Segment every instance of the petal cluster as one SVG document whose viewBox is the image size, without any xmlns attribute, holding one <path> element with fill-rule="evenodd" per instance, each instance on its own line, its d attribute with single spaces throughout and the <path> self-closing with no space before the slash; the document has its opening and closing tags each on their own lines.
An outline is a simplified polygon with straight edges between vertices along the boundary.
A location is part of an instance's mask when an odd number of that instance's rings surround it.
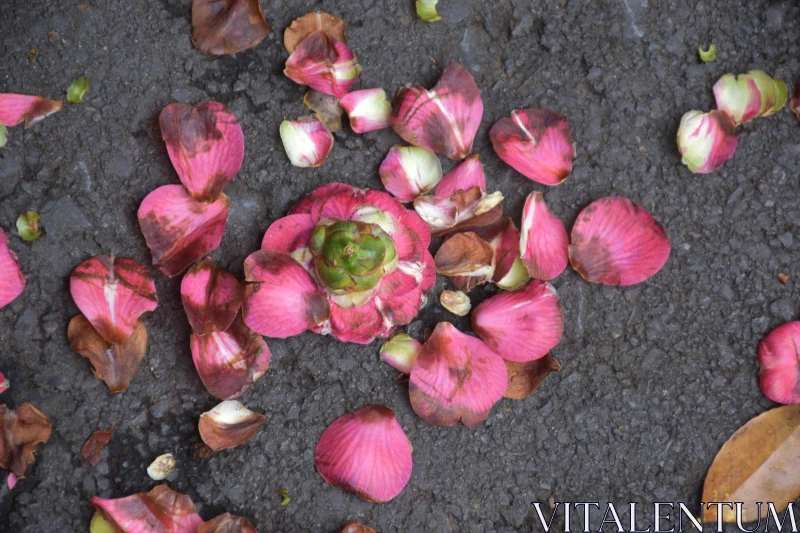
<svg viewBox="0 0 800 533">
<path fill-rule="evenodd" d="M 190 497 L 173 491 L 166 485 L 159 485 L 146 493 L 140 493 L 117 499 L 105 499 L 93 496 L 91 503 L 102 521 L 111 527 L 110 531 L 128 533 L 195 533 L 203 521 Z"/>
<path fill-rule="evenodd" d="M 762 71 L 755 70 L 736 76 L 732 74 L 724 74 L 713 87 L 717 108 L 729 115 L 735 125 L 743 124 L 755 118 L 767 116 L 775 113 L 783 107 L 787 100 L 787 88 L 783 81 L 774 79 Z"/>
<path fill-rule="evenodd" d="M 284 74 L 295 82 L 340 99 L 347 94 L 354 83 L 361 69 L 356 60 L 355 56 L 345 43 L 336 39 L 323 30 L 317 30 L 305 37 L 294 50 L 286 61 Z"/>
<path fill-rule="evenodd" d="M 0 405 L 0 469 L 10 470 L 18 478 L 23 477 L 28 465 L 34 461 L 34 452 L 38 444 L 45 443 L 49 440 L 52 430 L 52 426 L 47 416 L 40 411 L 30 403 L 25 403 L 13 410 L 9 409 L 6 405 Z"/>
<path fill-rule="evenodd" d="M 236 53 L 254 46 L 261 42 L 269 33 L 270 28 L 265 19 L 259 0 L 230 0 L 223 2 L 216 0 L 192 0 L 192 40 L 196 48 L 204 54 L 217 56 Z"/>
<path fill-rule="evenodd" d="M 682 161 L 692 172 L 703 174 L 715 171 L 734 154 L 738 143 L 738 138 L 735 132 L 735 125 L 727 112 L 716 110 L 706 113 L 695 110 L 685 113 L 681 120 L 677 135 L 678 148 L 682 156 Z"/>
<path fill-rule="evenodd" d="M 17 298 L 22 292 L 26 284 L 26 280 L 19 263 L 16 253 L 10 249 L 8 235 L 0 228 L 0 270 L 3 274 L 0 278 L 0 308 L 4 307 Z"/>
<path fill-rule="evenodd" d="M 773 401 L 783 404 L 800 404 L 800 353 L 797 348 L 800 344 L 800 322 L 794 321 L 780 326 L 768 334 L 760 343 L 758 349 L 759 382 L 762 392 Z"/>
</svg>

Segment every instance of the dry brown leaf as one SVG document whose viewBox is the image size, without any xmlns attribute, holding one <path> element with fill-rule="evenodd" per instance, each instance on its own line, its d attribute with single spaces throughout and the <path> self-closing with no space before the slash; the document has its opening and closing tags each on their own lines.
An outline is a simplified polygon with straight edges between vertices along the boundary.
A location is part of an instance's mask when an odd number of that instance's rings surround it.
<svg viewBox="0 0 800 533">
<path fill-rule="evenodd" d="M 34 454 L 37 445 L 48 441 L 53 429 L 48 417 L 30 403 L 24 403 L 13 411 L 9 409 L 4 405 L 0 405 L 0 468 L 10 470 L 18 477 L 23 477 L 27 467 L 35 459 Z"/>
<path fill-rule="evenodd" d="M 524 399 L 531 395 L 541 384 L 546 377 L 553 371 L 560 372 L 561 364 L 549 353 L 544 357 L 533 361 L 522 363 L 505 361 L 508 379 L 508 385 L 503 397 L 511 399 Z"/>
<path fill-rule="evenodd" d="M 293 53 L 296 48 L 307 36 L 316 31 L 322 30 L 331 37 L 347 45 L 346 28 L 344 21 L 340 18 L 323 11 L 317 11 L 305 15 L 293 21 L 291 25 L 284 31 L 284 44 L 289 54 Z"/>
</svg>

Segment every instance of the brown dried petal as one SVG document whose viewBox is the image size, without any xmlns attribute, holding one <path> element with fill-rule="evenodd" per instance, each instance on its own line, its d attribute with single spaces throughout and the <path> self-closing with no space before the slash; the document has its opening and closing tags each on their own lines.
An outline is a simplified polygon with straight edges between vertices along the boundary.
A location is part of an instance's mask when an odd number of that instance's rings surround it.
<svg viewBox="0 0 800 533">
<path fill-rule="evenodd" d="M 346 28 L 344 21 L 338 17 L 329 14 L 323 11 L 317 11 L 305 15 L 293 21 L 289 28 L 284 31 L 284 44 L 289 54 L 293 53 L 296 48 L 307 36 L 316 31 L 322 30 L 330 36 L 347 45 Z"/>
<path fill-rule="evenodd" d="M 238 446 L 248 441 L 264 424 L 267 419 L 264 415 L 250 411 L 243 405 L 236 401 L 229 400 L 221 403 L 212 410 L 202 414 L 199 421 L 199 431 L 202 439 L 212 450 L 217 451 Z"/>
<path fill-rule="evenodd" d="M 544 357 L 533 361 L 521 363 L 519 362 L 505 361 L 508 379 L 508 385 L 503 397 L 511 399 L 524 399 L 531 395 L 541 384 L 546 377 L 553 371 L 560 372 L 561 364 L 549 353 Z"/>
<path fill-rule="evenodd" d="M 93 466 L 97 465 L 101 459 L 102 452 L 112 437 L 114 430 L 113 424 L 110 429 L 105 431 L 99 430 L 95 431 L 86 442 L 82 448 L 81 451 L 82 456 Z"/>
<path fill-rule="evenodd" d="M 303 101 L 307 108 L 312 111 L 318 120 L 324 124 L 331 133 L 341 130 L 342 126 L 342 122 L 341 118 L 344 110 L 340 104 L 340 100 L 334 96 L 313 89 L 309 89 L 306 94 Z"/>
<path fill-rule="evenodd" d="M 437 252 L 434 260 L 436 267 L 437 273 L 447 276 L 484 276 L 491 270 L 494 254 L 492 247 L 474 232 L 468 232 L 457 234 L 444 242 Z"/>
<path fill-rule="evenodd" d="M 192 0 L 192 39 L 195 46 L 201 53 L 208 55 L 222 55 L 236 53 L 254 46 L 260 42 L 269 34 L 270 28 L 265 19 L 259 0 Z"/>
<path fill-rule="evenodd" d="M 52 426 L 47 416 L 29 403 L 25 403 L 12 412 L 6 405 L 0 405 L 0 447 L 0 468 L 10 470 L 18 477 L 23 477 L 28 464 L 34 461 L 34 450 L 38 444 L 47 442 L 52 432 Z"/>
<path fill-rule="evenodd" d="M 371 528 L 360 523 L 356 523 L 350 522 L 345 521 L 341 530 L 340 533 L 377 533 L 375 529 Z"/>
<path fill-rule="evenodd" d="M 205 443 L 201 442 L 195 444 L 191 446 L 190 451 L 190 455 L 193 459 L 200 460 L 205 460 L 211 457 L 212 451 Z"/>
<path fill-rule="evenodd" d="M 256 529 L 247 519 L 228 513 L 224 513 L 201 525 L 197 528 L 197 533 L 257 533 Z"/>
</svg>

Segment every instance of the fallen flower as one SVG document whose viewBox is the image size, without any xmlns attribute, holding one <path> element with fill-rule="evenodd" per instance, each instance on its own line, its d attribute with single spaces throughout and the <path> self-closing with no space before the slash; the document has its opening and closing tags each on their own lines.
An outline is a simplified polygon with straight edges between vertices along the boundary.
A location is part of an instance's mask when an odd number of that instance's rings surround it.
<svg viewBox="0 0 800 533">
<path fill-rule="evenodd" d="M 348 116 L 351 129 L 356 133 L 364 133 L 389 127 L 391 123 L 392 104 L 388 101 L 385 91 L 379 87 L 374 89 L 367 89 L 350 92 L 343 97 L 340 102 L 341 107 L 345 110 Z"/>
<path fill-rule="evenodd" d="M 586 280 L 595 283 L 626 286 L 642 282 L 654 275 L 663 267 L 670 255 L 670 239 L 663 227 L 646 210 L 624 197 L 606 197 L 593 202 L 579 214 L 573 227 L 569 252 L 571 266 Z"/>
<path fill-rule="evenodd" d="M 424 345 L 416 364 L 410 373 L 410 397 L 412 408 L 427 423 L 439 426 L 450 426 L 460 421 L 470 429 L 486 420 L 493 405 L 502 398 L 507 382 L 506 370 L 502 359 L 480 339 L 461 333 L 450 323 L 440 322 Z"/>
<path fill-rule="evenodd" d="M 280 507 L 284 507 L 288 506 L 292 499 L 289 496 L 289 490 L 285 488 L 278 488 L 275 492 L 280 495 L 282 499 L 279 505 Z"/>
<path fill-rule="evenodd" d="M 164 454 L 158 457 L 148 466 L 147 471 L 149 477 L 156 481 L 160 481 L 166 479 L 175 468 L 176 466 L 176 461 L 173 455 L 168 453 L 169 454 Z"/>
<path fill-rule="evenodd" d="M 563 272 L 569 261 L 569 240 L 566 229 L 560 219 L 551 212 L 546 204 L 542 192 L 535 191 L 528 196 L 523 209 L 521 233 L 519 243 L 520 257 L 531 277 L 542 280 L 552 280 Z"/>
<path fill-rule="evenodd" d="M 48 417 L 30 403 L 24 403 L 12 411 L 5 405 L 0 405 L 0 468 L 10 470 L 18 478 L 24 477 L 27 466 L 35 460 L 34 453 L 37 445 L 48 441 L 53 429 Z"/>
<path fill-rule="evenodd" d="M 380 350 L 380 356 L 383 361 L 404 374 L 410 374 L 411 370 L 415 364 L 423 345 L 404 332 L 399 332 L 393 336 L 390 340 L 383 344 Z"/>
<path fill-rule="evenodd" d="M 357 411 L 343 415 L 328 426 L 322 434 L 316 447 L 314 459 L 316 469 L 326 483 L 355 494 L 368 501 L 379 503 L 387 502 L 399 495 L 409 481 L 412 471 L 412 447 L 391 409 L 381 405 L 370 405 Z"/>
<path fill-rule="evenodd" d="M 467 191 L 477 186 L 481 192 L 486 190 L 486 178 L 483 166 L 479 154 L 473 154 L 457 165 L 443 177 L 437 186 L 434 193 L 436 197 L 445 198 L 450 197 L 458 191 Z"/>
<path fill-rule="evenodd" d="M 787 90 L 784 82 L 772 78 L 762 71 L 754 70 L 738 76 L 731 74 L 724 74 L 713 87 L 717 108 L 729 115 L 735 125 L 745 123 L 755 118 L 773 114 L 783 107 L 787 98 Z"/>
<path fill-rule="evenodd" d="M 520 363 L 522 362 L 505 361 L 508 379 L 507 387 L 503 397 L 518 400 L 529 397 L 541 384 L 548 375 L 553 371 L 558 372 L 562 368 L 560 363 L 548 353 L 545 357 L 532 361 Z"/>
<path fill-rule="evenodd" d="M 310 35 L 317 31 L 323 31 L 333 38 L 347 45 L 346 30 L 346 25 L 342 19 L 323 11 L 315 11 L 307 14 L 293 21 L 291 25 L 284 31 L 284 44 L 289 54 L 293 53 L 298 45 Z"/>
<path fill-rule="evenodd" d="M 571 174 L 573 161 L 576 155 L 575 147 L 571 139 L 571 129 L 566 118 L 551 110 L 530 108 L 511 111 L 511 116 L 502 118 L 491 127 L 489 134 L 494 150 L 501 159 L 517 171 L 533 181 L 546 185 L 559 185 Z"/>
<path fill-rule="evenodd" d="M 7 377 L 5 377 L 0 371 L 0 394 L 6 391 L 10 386 L 10 382 Z"/>
<path fill-rule="evenodd" d="M 466 316 L 471 309 L 471 303 L 468 295 L 461 291 L 444 290 L 440 296 L 440 302 L 443 307 L 452 313 L 461 316 Z"/>
<path fill-rule="evenodd" d="M 77 104 L 82 102 L 84 94 L 89 90 L 89 80 L 85 75 L 75 80 L 67 89 L 67 101 L 71 104 Z"/>
<path fill-rule="evenodd" d="M 339 533 L 377 533 L 375 529 L 371 528 L 360 523 L 356 523 L 344 521 L 343 527 Z"/>
<path fill-rule="evenodd" d="M 492 225 L 502 217 L 503 210 L 500 204 L 504 199 L 503 195 L 498 191 L 488 195 L 476 185 L 466 190 L 456 190 L 450 197 L 430 196 L 419 196 L 414 201 L 414 209 L 429 226 L 433 236 L 440 236 L 459 231 L 471 230 Z"/>
<path fill-rule="evenodd" d="M 245 518 L 233 515 L 229 513 L 224 513 L 203 524 L 200 524 L 197 529 L 197 533 L 258 533 L 254 526 Z"/>
<path fill-rule="evenodd" d="M 219 404 L 211 410 L 202 414 L 198 425 L 200 434 L 203 442 L 215 451 L 236 447 L 246 442 L 257 432 L 261 429 L 267 419 L 264 415 L 251 411 L 238 401 L 228 400 Z"/>
<path fill-rule="evenodd" d="M 190 497 L 173 491 L 165 484 L 161 484 L 146 493 L 139 493 L 116 499 L 104 499 L 93 496 L 90 502 L 97 512 L 92 520 L 91 533 L 119 532 L 124 533 L 195 533 L 203 521 Z M 108 529 L 100 529 L 104 526 Z"/>
<path fill-rule="evenodd" d="M 293 121 L 284 120 L 280 126 L 280 136 L 287 155 L 293 166 L 300 167 L 317 167 L 322 165 L 332 150 L 334 139 L 327 127 L 315 117 L 305 116 Z"/>
<path fill-rule="evenodd" d="M 488 346 L 506 361 L 523 362 L 533 361 L 544 357 L 560 342 L 564 328 L 563 316 L 556 291 L 549 283 L 532 279 L 524 288 L 515 291 L 500 293 L 489 298 L 480 304 L 472 314 L 472 328 Z"/>
<path fill-rule="evenodd" d="M 93 466 L 97 466 L 102 457 L 102 452 L 109 442 L 114 432 L 114 427 L 112 424 L 111 428 L 105 431 L 100 430 L 94 431 L 88 440 L 86 441 L 81 450 L 81 455 Z"/>
<path fill-rule="evenodd" d="M 718 168 L 734 154 L 738 143 L 738 138 L 735 132 L 735 126 L 729 115 L 723 111 L 716 110 L 706 113 L 694 110 L 684 114 L 681 120 L 677 136 L 678 147 L 682 156 L 682 162 L 694 173 L 709 173 L 714 171 Z"/>
<path fill-rule="evenodd" d="M 287 60 L 285 66 L 284 74 L 295 82 L 301 85 L 306 85 L 321 92 L 340 98 L 346 95 L 356 80 L 361 68 L 356 61 L 356 57 L 346 44 L 330 36 L 324 31 L 315 31 L 303 40 L 295 49 Z"/>
<path fill-rule="evenodd" d="M 0 308 L 4 307 L 14 300 L 22 293 L 26 283 L 26 279 L 22 272 L 16 253 L 10 249 L 8 244 L 9 240 L 5 232 L 0 228 L 0 272 L 4 272 L 0 279 Z"/>
<path fill-rule="evenodd" d="M 409 84 L 400 90 L 396 96 L 391 120 L 393 129 L 407 142 L 441 154 L 451 159 L 462 160 L 470 154 L 475 136 L 483 113 L 483 105 L 478 88 L 472 75 L 458 63 L 450 62 L 445 69 L 441 77 L 432 90 Z"/>
<path fill-rule="evenodd" d="M 231 274 L 217 267 L 216 261 L 210 257 L 206 257 L 189 269 L 182 279 L 181 286 L 181 297 L 184 309 L 193 331 L 198 335 L 206 335 L 216 331 L 225 331 L 230 327 L 237 315 L 241 306 L 242 300 L 241 288 L 238 280 Z"/>
<path fill-rule="evenodd" d="M 763 338 L 760 343 L 758 349 L 759 384 L 762 391 L 766 396 L 775 402 L 783 404 L 800 404 L 800 380 L 797 375 L 800 370 L 800 360 L 797 347 L 800 343 L 800 321 L 792 321 L 779 326 Z"/>
<path fill-rule="evenodd" d="M 7 93 L 0 93 L 0 124 L 8 127 L 12 127 L 17 125 L 24 121 L 26 129 L 34 125 L 50 115 L 61 110 L 63 102 L 59 100 L 52 100 L 39 96 L 35 96 Z"/>
<path fill-rule="evenodd" d="M 217 0 L 192 0 L 192 41 L 195 47 L 203 54 L 216 56 L 236 53 L 252 47 L 260 43 L 270 33 L 270 27 L 266 21 L 259 0 L 226 0 L 221 2 Z"/>
<path fill-rule="evenodd" d="M 443 17 L 436 12 L 436 5 L 439 0 L 416 0 L 416 12 L 419 18 L 427 22 L 434 22 L 442 19 Z"/>
<path fill-rule="evenodd" d="M 698 54 L 700 58 L 703 63 L 710 62 L 715 60 L 717 56 L 716 55 L 717 48 L 713 43 L 708 46 L 706 50 L 703 49 L 702 46 L 698 46 Z"/>
<path fill-rule="evenodd" d="M 313 112 L 315 117 L 331 132 L 335 132 L 341 130 L 342 126 L 341 116 L 344 110 L 339 99 L 335 97 L 313 89 L 309 89 L 304 96 L 303 102 L 308 109 Z"/>
<path fill-rule="evenodd" d="M 444 242 L 437 252 L 434 259 L 437 273 L 447 276 L 461 276 L 481 278 L 485 277 L 492 278 L 494 263 L 494 249 L 474 232 L 456 233 Z"/>
<path fill-rule="evenodd" d="M 414 146 L 404 147 L 395 144 L 380 165 L 379 174 L 382 182 L 386 190 L 402 202 L 410 202 L 432 190 L 442 178 L 442 170 L 440 162 L 434 153 L 424 148 Z"/>
<path fill-rule="evenodd" d="M 17 220 L 16 223 L 17 230 L 20 237 L 27 242 L 35 241 L 42 234 L 38 224 L 39 216 L 37 212 L 30 210 L 25 213 L 20 215 Z"/>
<path fill-rule="evenodd" d="M 798 120 L 800 120 L 800 79 L 796 83 L 792 96 L 789 102 L 789 106 L 792 112 L 797 116 Z"/>
</svg>

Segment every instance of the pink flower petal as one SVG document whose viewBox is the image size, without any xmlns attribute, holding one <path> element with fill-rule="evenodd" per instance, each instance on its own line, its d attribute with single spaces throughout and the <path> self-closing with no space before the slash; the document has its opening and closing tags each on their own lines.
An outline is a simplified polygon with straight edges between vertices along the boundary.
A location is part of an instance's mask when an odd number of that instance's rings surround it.
<svg viewBox="0 0 800 533">
<path fill-rule="evenodd" d="M 193 266 L 184 276 L 181 285 L 181 296 L 185 312 L 192 328 L 197 335 L 206 335 L 215 331 L 226 331 L 238 314 L 242 299 L 240 284 L 234 276 L 217 267 L 216 262 L 213 258 L 207 257 Z"/>
<path fill-rule="evenodd" d="M 472 75 L 460 65 L 450 61 L 435 87 L 429 91 L 415 85 L 407 85 L 399 91 L 395 99 L 392 117 L 392 126 L 397 134 L 410 144 L 420 146 L 443 155 L 451 159 L 462 160 L 470 154 L 475 135 L 478 129 L 483 112 L 483 105 L 478 88 Z"/>
<path fill-rule="evenodd" d="M 116 258 L 112 255 L 104 255 L 91 258 L 80 264 L 73 272 L 70 279 L 70 290 L 75 303 L 97 332 L 109 343 L 120 344 L 127 340 L 132 334 L 139 316 L 145 312 L 155 310 L 157 306 L 156 288 L 151 274 L 140 262 L 130 258 Z"/>
<path fill-rule="evenodd" d="M 491 280 L 496 283 L 500 283 L 511 271 L 514 266 L 515 262 L 519 257 L 520 239 L 520 234 L 513 222 L 508 216 L 499 220 L 492 225 L 477 229 L 476 233 L 489 243 L 494 251 L 494 271 Z"/>
<path fill-rule="evenodd" d="M 382 360 L 399 371 L 409 375 L 422 349 L 423 345 L 403 332 L 399 332 L 392 337 L 389 341 L 383 344 L 380 350 L 380 356 Z"/>
<path fill-rule="evenodd" d="M 229 513 L 224 513 L 201 525 L 197 528 L 197 533 L 258 533 L 254 526 L 245 518 L 233 515 Z"/>
<path fill-rule="evenodd" d="M 389 127 L 392 109 L 392 105 L 387 99 L 385 91 L 379 88 L 349 92 L 341 99 L 340 104 L 348 115 L 351 128 L 355 133 L 364 133 Z"/>
<path fill-rule="evenodd" d="M 394 145 L 380 165 L 379 174 L 385 188 L 401 202 L 409 202 L 433 189 L 442 177 L 442 170 L 440 162 L 434 153 L 424 148 L 414 146 L 406 147 Z"/>
<path fill-rule="evenodd" d="M 543 357 L 560 342 L 564 327 L 563 316 L 555 289 L 548 283 L 533 279 L 522 289 L 510 292 L 504 292 L 493 296 L 483 302 L 473 311 L 472 318 L 473 329 L 489 347 L 507 361 L 520 362 L 532 361 Z"/>
<path fill-rule="evenodd" d="M 35 96 L 7 93 L 0 93 L 0 124 L 9 127 L 13 127 L 24 121 L 26 128 L 30 127 L 52 114 L 61 110 L 63 102 L 59 100 L 52 100 L 39 96 Z"/>
<path fill-rule="evenodd" d="M 9 473 L 7 477 L 7 485 L 9 490 L 13 490 L 17 483 L 18 479 L 16 475 L 12 472 L 9 472 Z"/>
<path fill-rule="evenodd" d="M 464 191 L 476 186 L 483 192 L 486 188 L 486 178 L 483 167 L 479 155 L 475 154 L 470 156 L 454 168 L 444 176 L 435 189 L 435 195 L 439 197 L 449 197 L 459 190 Z"/>
<path fill-rule="evenodd" d="M 163 274 L 174 277 L 195 261 L 216 249 L 221 242 L 225 229 L 230 203 L 229 197 L 221 193 L 212 203 L 202 203 L 192 198 L 184 187 L 179 185 L 166 185 L 155 190 L 146 197 L 139 208 L 138 215 L 141 230 L 153 257 L 153 263 Z"/>
<path fill-rule="evenodd" d="M 23 291 L 26 284 L 26 280 L 19 263 L 16 253 L 9 248 L 9 239 L 4 231 L 0 228 L 0 270 L 3 274 L 0 277 L 0 308 L 4 307 L 17 298 Z"/>
<path fill-rule="evenodd" d="M 306 214 L 292 214 L 279 219 L 272 223 L 265 233 L 261 246 L 262 249 L 269 249 L 291 254 L 296 251 L 307 248 L 312 234 L 315 227 L 315 223 L 310 215 Z"/>
<path fill-rule="evenodd" d="M 761 94 L 755 81 L 750 77 L 744 74 L 737 76 L 730 74 L 724 74 L 715 84 L 713 88 L 717 108 L 730 116 L 736 126 L 758 117 L 761 109 Z"/>
<path fill-rule="evenodd" d="M 410 396 L 412 408 L 427 423 L 440 426 L 450 426 L 459 421 L 471 428 L 486 420 L 493 405 L 502 398 L 508 382 L 504 361 L 480 339 L 461 333 L 450 323 L 440 322 L 424 346 L 410 374 Z"/>
<path fill-rule="evenodd" d="M 301 214 L 311 214 L 314 204 L 327 198 L 335 193 L 344 192 L 350 192 L 355 191 L 353 187 L 343 183 L 333 182 L 319 187 L 310 193 L 301 198 L 289 211 L 288 215 Z"/>
<path fill-rule="evenodd" d="M 284 74 L 300 85 L 307 85 L 316 90 L 340 98 L 344 97 L 355 82 L 360 70 L 353 53 L 345 43 L 339 41 L 323 31 L 315 31 L 303 40 L 292 53 L 286 62 Z"/>
<path fill-rule="evenodd" d="M 687 166 L 691 172 L 703 174 L 715 171 L 734 154 L 738 144 L 738 138 L 735 132 L 735 126 L 729 115 L 722 111 L 715 110 L 708 113 L 694 110 L 688 112 L 682 117 L 677 135 L 677 141 L 683 164 Z"/>
<path fill-rule="evenodd" d="M 333 137 L 330 131 L 317 117 L 305 116 L 293 121 L 284 120 L 280 126 L 280 136 L 286 153 L 293 166 L 304 168 L 322 166 L 331 151 L 334 143 Z"/>
<path fill-rule="evenodd" d="M 0 394 L 6 391 L 10 386 L 10 382 L 7 377 L 5 377 L 0 371 Z"/>
<path fill-rule="evenodd" d="M 544 109 L 522 109 L 513 111 L 510 117 L 503 118 L 496 122 L 490 130 L 490 137 L 494 150 L 501 159 L 513 168 L 533 181 L 546 185 L 559 185 L 571 174 L 575 150 L 571 140 L 571 129 L 566 119 L 557 113 Z"/>
<path fill-rule="evenodd" d="M 527 197 L 523 211 L 521 236 L 519 242 L 519 247 L 521 258 L 532 278 L 543 280 L 550 280 L 555 278 L 563 272 L 569 262 L 569 241 L 567 232 L 561 220 L 552 213 L 545 203 L 542 192 L 535 191 Z"/>
<path fill-rule="evenodd" d="M 381 280 L 379 289 L 375 296 L 375 302 L 383 319 L 384 326 L 392 329 L 396 326 L 408 325 L 418 314 L 422 301 L 422 289 L 418 280 L 411 275 L 397 268 L 395 271 L 387 275 Z"/>
<path fill-rule="evenodd" d="M 377 336 L 386 337 L 393 331 L 393 325 L 386 325 L 374 298 L 361 305 L 344 307 L 331 303 L 330 308 L 330 320 L 331 334 L 341 342 L 350 342 L 360 344 L 370 344 Z"/>
<path fill-rule="evenodd" d="M 196 533 L 198 527 L 203 521 L 190 497 L 173 491 L 166 485 L 159 485 L 147 493 L 140 493 L 117 499 L 104 499 L 92 496 L 91 504 L 103 517 L 120 531 L 126 533 Z"/>
<path fill-rule="evenodd" d="M 800 349 L 800 321 L 793 321 L 780 326 L 763 338 L 758 347 L 759 382 L 762 392 L 772 401 L 783 404 L 800 404 Z"/>
<path fill-rule="evenodd" d="M 224 105 L 211 101 L 194 106 L 176 103 L 167 105 L 162 111 L 159 118 L 162 135 L 167 147 L 168 154 L 181 181 L 195 199 L 204 202 L 215 201 L 224 187 L 240 169 L 244 158 L 244 139 L 242 130 L 235 116 Z"/>
<path fill-rule="evenodd" d="M 499 191 L 488 195 L 476 185 L 466 190 L 456 190 L 450 197 L 444 198 L 436 196 L 420 196 L 414 200 L 414 208 L 417 213 L 429 226 L 433 236 L 447 235 L 459 231 L 468 231 L 494 224 L 502 215 L 502 208 L 499 204 L 504 200 L 503 196 Z"/>
<path fill-rule="evenodd" d="M 243 316 L 245 324 L 253 330 L 268 337 L 283 338 L 297 335 L 323 322 L 329 318 L 331 311 L 326 297 L 310 275 L 298 262 L 286 254 L 272 250 L 261 250 L 250 255 L 245 262 L 245 277 L 247 282 L 243 307 Z"/>
<path fill-rule="evenodd" d="M 370 405 L 355 412 L 346 414 L 333 422 L 322 434 L 315 450 L 315 467 L 325 482 L 347 491 L 354 493 L 368 501 L 379 503 L 392 500 L 404 489 L 412 474 L 412 449 L 409 441 L 391 409 L 380 405 Z"/>
<path fill-rule="evenodd" d="M 569 253 L 571 266 L 587 281 L 611 285 L 631 285 L 644 281 L 657 273 L 667 261 L 670 253 L 670 240 L 663 227 L 645 210 L 624 197 L 606 197 L 592 203 L 580 213 L 572 229 Z"/>
</svg>

